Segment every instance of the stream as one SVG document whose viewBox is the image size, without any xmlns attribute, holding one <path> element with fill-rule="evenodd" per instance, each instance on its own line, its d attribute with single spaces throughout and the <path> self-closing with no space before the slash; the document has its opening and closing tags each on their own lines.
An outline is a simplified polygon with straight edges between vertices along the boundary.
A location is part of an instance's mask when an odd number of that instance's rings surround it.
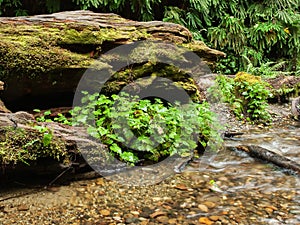
<svg viewBox="0 0 300 225">
<path fill-rule="evenodd" d="M 233 151 L 226 147 L 225 150 L 216 153 L 212 152 L 206 154 L 199 161 L 186 168 L 186 171 L 208 172 L 215 173 L 215 176 L 222 180 L 226 181 L 231 180 L 225 185 L 219 187 L 223 190 L 230 193 L 242 194 L 247 191 L 254 190 L 258 193 L 264 193 L 269 195 L 280 191 L 295 193 L 294 197 L 290 199 L 292 206 L 290 210 L 295 216 L 291 219 L 286 224 L 300 224 L 300 177 L 296 175 L 291 175 L 290 171 L 285 171 L 277 167 L 249 157 L 246 153 Z M 256 145 L 281 154 L 296 162 L 300 163 L 300 128 L 299 124 L 294 124 L 279 128 L 270 129 L 266 131 L 259 129 L 253 129 L 248 131 L 239 137 L 225 141 L 225 147 L 243 145 Z M 274 219 L 267 219 L 261 218 L 261 222 L 268 224 L 284 224 L 282 221 Z"/>
<path fill-rule="evenodd" d="M 218 151 L 207 151 L 201 158 L 194 161 L 185 168 L 183 172 L 175 175 L 156 185 L 137 188 L 125 188 L 120 185 L 114 185 L 102 178 L 94 180 L 77 181 L 65 186 L 54 187 L 49 191 L 44 190 L 23 195 L 0 202 L 0 224 L 12 224 L 17 221 L 15 224 L 26 224 L 37 220 L 46 224 L 67 224 L 97 224 L 95 218 L 103 224 L 144 224 L 200 224 L 228 224 L 300 224 L 300 177 L 270 164 L 251 158 L 245 153 L 232 150 L 228 146 L 245 145 L 257 145 L 280 153 L 295 161 L 300 163 L 300 125 L 292 124 L 277 128 L 271 128 L 267 130 L 257 129 L 252 129 L 237 137 L 224 141 L 225 149 Z M 11 190 L 0 193 L 0 198 L 3 199 L 13 193 L 22 193 L 31 189 L 22 189 Z M 84 214 L 93 223 L 81 223 L 86 219 L 78 219 L 78 213 L 73 213 L 74 209 Z M 154 212 L 166 210 L 166 203 L 168 207 L 168 214 L 154 215 L 149 212 L 147 217 L 147 210 Z M 134 203 L 135 210 L 129 210 L 127 205 Z M 95 216 L 92 212 L 91 207 L 99 208 Z M 42 215 L 43 209 L 47 209 L 44 220 Z M 25 222 L 21 223 L 19 217 Z M 162 217 L 166 217 L 164 223 Z M 142 223 L 146 220 L 150 223 Z M 56 220 L 57 215 L 61 215 Z M 63 216 L 59 213 L 63 212 Z"/>
</svg>

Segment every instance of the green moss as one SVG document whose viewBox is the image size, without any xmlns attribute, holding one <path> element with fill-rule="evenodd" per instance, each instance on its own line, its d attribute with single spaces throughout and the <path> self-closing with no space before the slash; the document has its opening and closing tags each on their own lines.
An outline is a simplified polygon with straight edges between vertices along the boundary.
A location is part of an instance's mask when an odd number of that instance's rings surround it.
<svg viewBox="0 0 300 225">
<path fill-rule="evenodd" d="M 149 62 L 142 65 L 134 66 L 130 67 L 118 72 L 111 78 L 109 82 L 103 87 L 102 92 L 108 94 L 114 93 L 118 93 L 123 87 L 140 78 L 144 78 L 142 82 L 138 82 L 138 87 L 135 86 L 135 83 L 132 83 L 132 88 L 141 88 L 141 86 L 149 86 L 153 82 L 156 77 L 161 77 L 166 78 L 170 80 L 180 87 L 183 88 L 193 101 L 199 102 L 201 98 L 201 95 L 196 84 L 192 78 L 185 73 L 174 66 L 158 63 L 156 64 Z M 150 77 L 149 79 L 145 79 L 145 77 Z"/>
<path fill-rule="evenodd" d="M 201 41 L 193 41 L 191 42 L 182 44 L 182 46 L 194 52 L 205 52 L 203 51 L 207 52 L 208 48 L 209 49 L 207 45 L 205 45 L 205 43 Z"/>
<path fill-rule="evenodd" d="M 112 28 L 98 28 L 92 25 L 80 24 L 73 25 L 55 24 L 41 26 L 39 25 L 22 25 L 0 24 L 0 53 L 1 57 L 0 60 L 1 70 L 0 79 L 8 75 L 33 77 L 40 74 L 45 74 L 49 71 L 57 70 L 63 68 L 88 68 L 94 60 L 90 53 L 95 50 L 101 50 L 101 44 L 118 40 L 137 40 L 144 39 L 149 36 L 144 30 L 131 29 L 125 31 Z M 75 45 L 81 45 L 81 49 L 88 49 L 88 52 L 77 51 L 78 46 Z M 80 27 L 81 30 L 74 29 L 74 27 Z M 100 67 L 106 67 L 104 64 Z"/>
<path fill-rule="evenodd" d="M 43 134 L 35 130 L 28 132 L 24 130 L 19 128 L 15 129 L 10 127 L 1 127 L 0 132 L 0 164 L 2 165 L 24 163 L 28 164 L 32 161 L 36 161 L 38 158 L 49 157 L 53 158 L 59 161 L 69 161 L 68 156 L 65 144 L 57 138 L 53 138 L 51 142 L 48 146 L 43 146 Z"/>
<path fill-rule="evenodd" d="M 249 74 L 245 72 L 238 72 L 236 75 L 236 77 L 234 79 L 235 82 L 246 82 L 250 84 L 259 83 L 263 82 L 262 81 L 260 76 L 256 76 L 251 74 Z"/>
</svg>

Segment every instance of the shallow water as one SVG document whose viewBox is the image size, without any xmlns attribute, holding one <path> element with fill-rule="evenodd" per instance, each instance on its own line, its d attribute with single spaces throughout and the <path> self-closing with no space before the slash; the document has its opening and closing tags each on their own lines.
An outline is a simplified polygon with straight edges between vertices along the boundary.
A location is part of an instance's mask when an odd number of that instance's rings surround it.
<svg viewBox="0 0 300 225">
<path fill-rule="evenodd" d="M 275 166 L 249 157 L 246 153 L 230 150 L 229 146 L 246 145 L 257 145 L 281 154 L 298 163 L 300 162 L 300 127 L 288 125 L 284 127 L 271 129 L 267 131 L 263 130 L 251 130 L 244 134 L 231 140 L 226 140 L 224 144 L 226 149 L 215 152 L 213 151 L 208 151 L 195 163 L 187 167 L 185 171 L 208 173 L 212 176 L 219 185 L 218 187 L 225 193 L 243 194 L 249 192 L 255 192 L 259 195 L 274 195 L 274 199 L 281 192 L 293 193 L 290 202 L 290 212 L 295 216 L 283 222 L 275 218 L 269 219 L 262 217 L 260 222 L 267 224 L 300 224 L 300 176 L 294 175 Z"/>
<path fill-rule="evenodd" d="M 196 201 L 196 204 L 201 204 L 206 201 L 213 202 L 217 206 L 206 212 L 200 212 L 197 208 L 194 215 L 190 213 L 195 209 L 175 209 L 184 216 L 184 220 L 190 220 L 217 215 L 226 219 L 217 224 L 267 224 L 274 225 L 279 224 L 300 225 L 300 176 L 293 175 L 271 164 L 251 158 L 245 153 L 232 150 L 228 146 L 243 145 L 257 145 L 277 152 L 286 156 L 295 161 L 300 162 L 300 127 L 287 125 L 283 127 L 266 130 L 250 130 L 232 140 L 226 140 L 224 149 L 217 151 L 207 150 L 202 157 L 186 167 L 182 173 L 170 177 L 165 181 L 145 189 L 145 196 L 148 196 L 142 201 L 147 201 L 155 197 L 157 193 L 151 193 L 152 188 L 161 193 L 166 189 L 174 192 L 172 182 L 187 185 L 190 189 L 181 191 L 175 195 L 162 195 L 182 204 L 187 204 L 191 201 Z M 102 191 L 102 185 L 90 185 L 96 181 L 84 181 L 84 185 L 74 182 L 53 192 L 28 188 L 23 188 L 15 190 L 10 189 L 0 194 L 0 199 L 13 198 L 0 202 L 3 206 L 8 205 L 8 210 L 17 208 L 20 203 L 27 205 L 35 204 L 38 210 L 53 206 L 57 207 L 71 201 L 73 195 L 79 187 L 80 192 L 90 195 L 90 186 L 98 192 L 104 193 L 99 198 L 118 196 L 123 201 L 130 199 L 127 195 L 125 199 L 116 185 L 111 187 L 107 181 L 108 190 Z M 16 214 L 5 213 L 5 223 L 15 216 L 19 216 L 20 212 L 16 209 Z M 217 186 L 209 191 L 209 183 L 212 179 Z M 33 210 L 28 210 L 28 220 L 37 213 Z M 80 195 L 77 199 L 84 202 L 84 197 Z M 91 198 L 86 198 L 87 204 L 90 204 Z M 116 210 L 122 211 L 123 209 L 116 206 Z M 101 203 L 101 207 L 110 207 Z M 190 195 L 188 190 L 193 190 Z M 74 203 L 76 207 L 81 206 Z M 112 195 L 109 191 L 113 191 Z"/>
</svg>

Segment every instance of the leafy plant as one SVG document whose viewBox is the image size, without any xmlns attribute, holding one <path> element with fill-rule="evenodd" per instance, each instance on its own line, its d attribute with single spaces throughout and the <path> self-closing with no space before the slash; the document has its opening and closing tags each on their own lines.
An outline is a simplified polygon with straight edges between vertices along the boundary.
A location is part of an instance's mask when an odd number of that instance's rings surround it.
<svg viewBox="0 0 300 225">
<path fill-rule="evenodd" d="M 270 116 L 267 110 L 266 110 L 268 105 L 267 100 L 271 95 L 270 91 L 267 89 L 267 85 L 260 77 L 256 76 L 243 72 L 239 72 L 234 79 L 226 77 L 222 75 L 218 76 L 216 80 L 218 85 L 214 87 L 213 92 L 217 87 L 221 90 L 224 101 L 229 103 L 233 111 L 239 119 L 245 119 L 249 121 L 266 121 L 266 122 L 270 120 Z"/>
<path fill-rule="evenodd" d="M 34 129 L 35 129 L 44 135 L 43 136 L 42 142 L 44 147 L 49 146 L 52 140 L 53 136 L 53 135 L 50 129 L 46 128 L 48 127 L 40 126 L 36 125 L 35 127 L 34 125 Z"/>
<path fill-rule="evenodd" d="M 26 10 L 21 8 L 22 7 L 22 3 L 21 0 L 0 0 L 0 16 L 5 13 L 10 11 L 14 11 L 16 16 L 25 16 L 27 15 L 27 11 Z"/>
<path fill-rule="evenodd" d="M 90 135 L 101 140 L 104 143 L 108 145 L 111 154 L 123 161 L 134 164 L 141 160 L 148 160 L 156 162 L 170 155 L 176 154 L 183 155 L 190 154 L 190 151 L 196 148 L 198 142 L 205 147 L 209 139 L 220 140 L 217 131 L 213 125 L 215 121 L 213 113 L 209 109 L 208 103 L 196 104 L 189 104 L 186 106 L 180 106 L 179 102 L 173 105 L 163 102 L 159 99 L 143 99 L 139 100 L 138 96 L 130 96 L 125 93 L 118 95 L 112 95 L 110 98 L 104 95 L 93 94 L 89 95 L 86 91 L 82 101 L 87 107 L 75 107 L 72 112 L 74 120 L 73 124 L 91 124 L 94 119 L 96 126 L 88 125 L 87 129 Z M 195 136 L 198 132 L 200 136 Z M 92 109 L 93 114 L 89 113 Z"/>
<path fill-rule="evenodd" d="M 267 100 L 271 95 L 270 91 L 266 87 L 266 83 L 263 82 L 260 77 L 255 76 L 244 72 L 238 72 L 234 80 L 235 84 L 235 91 L 236 101 L 239 100 L 241 107 L 242 115 L 247 117 L 245 119 L 252 120 L 256 120 L 254 121 L 261 120 L 266 121 L 270 120 L 270 115 L 266 110 L 268 105 Z"/>
<path fill-rule="evenodd" d="M 51 115 L 51 111 L 49 110 L 48 110 L 44 112 L 43 115 L 37 117 L 36 120 L 36 121 L 41 122 L 52 122 L 52 120 L 49 116 Z M 41 110 L 37 109 L 32 110 L 37 113 L 41 113 Z"/>
<path fill-rule="evenodd" d="M 286 64 L 286 61 L 278 62 L 279 63 L 273 62 L 271 62 L 261 63 L 260 66 L 255 67 L 249 59 L 249 58 L 243 55 L 243 56 L 247 61 L 248 63 L 246 72 L 254 75 L 262 77 L 264 79 L 270 78 L 274 78 L 280 75 L 289 75 L 293 73 L 291 72 L 285 72 L 283 71 Z"/>
<path fill-rule="evenodd" d="M 216 64 L 215 72 L 221 74 L 226 74 L 230 75 L 231 74 L 235 74 L 238 69 L 241 68 L 240 63 L 240 59 L 236 57 L 234 53 L 232 52 L 228 52 L 226 58 L 219 59 Z"/>
<path fill-rule="evenodd" d="M 217 86 L 212 86 L 210 90 L 209 88 L 209 92 L 210 94 L 214 93 L 222 96 L 222 101 L 227 102 L 231 104 L 233 104 L 235 100 L 234 90 L 235 86 L 234 80 L 225 76 L 221 75 L 218 75 L 216 78 L 216 82 Z"/>
<path fill-rule="evenodd" d="M 58 115 L 53 119 L 56 123 L 57 122 L 67 125 L 71 126 L 72 124 L 72 123 L 71 119 L 67 118 L 66 116 L 61 113 L 56 114 Z"/>
<path fill-rule="evenodd" d="M 74 2 L 78 5 L 79 5 L 81 9 L 85 10 L 89 8 L 94 7 L 96 8 L 100 6 L 103 2 L 102 0 L 71 0 Z"/>
</svg>

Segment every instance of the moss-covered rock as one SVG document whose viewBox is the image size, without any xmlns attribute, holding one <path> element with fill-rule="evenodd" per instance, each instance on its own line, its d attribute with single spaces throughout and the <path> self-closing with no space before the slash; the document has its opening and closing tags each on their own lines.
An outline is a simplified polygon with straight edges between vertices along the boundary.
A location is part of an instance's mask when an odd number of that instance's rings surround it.
<svg viewBox="0 0 300 225">
<path fill-rule="evenodd" d="M 47 146 L 43 140 L 44 134 L 34 129 L 34 128 L 30 131 L 19 128 L 9 127 L 0 127 L 0 164 L 2 167 L 16 165 L 14 164 L 24 163 L 29 165 L 32 161 L 35 161 L 40 158 L 52 158 L 59 161 L 63 162 L 67 162 L 69 160 L 68 155 L 65 144 L 63 141 L 54 136 L 51 140 Z"/>
<path fill-rule="evenodd" d="M 72 95 L 84 71 L 103 53 L 120 45 L 125 44 L 132 43 L 139 40 L 155 40 L 171 42 L 184 47 L 198 54 L 209 66 L 213 67 L 214 63 L 218 57 L 225 57 L 224 53 L 209 48 L 202 42 L 193 41 L 191 33 L 185 28 L 179 25 L 175 24 L 156 21 L 150 22 L 139 22 L 128 20 L 114 14 L 107 14 L 95 13 L 88 11 L 75 11 L 71 12 L 62 12 L 49 15 L 41 15 L 26 17 L 0 18 L 0 79 L 4 81 L 7 85 L 2 98 L 9 108 L 16 110 L 21 109 L 31 104 L 23 99 L 32 99 L 31 106 L 33 102 L 37 103 L 37 98 L 45 98 L 53 95 L 52 100 L 59 101 L 67 94 Z M 97 68 L 110 68 L 107 64 L 98 62 Z M 67 101 L 72 102 L 72 98 L 70 96 Z M 117 81 L 121 83 L 124 81 Z"/>
</svg>

